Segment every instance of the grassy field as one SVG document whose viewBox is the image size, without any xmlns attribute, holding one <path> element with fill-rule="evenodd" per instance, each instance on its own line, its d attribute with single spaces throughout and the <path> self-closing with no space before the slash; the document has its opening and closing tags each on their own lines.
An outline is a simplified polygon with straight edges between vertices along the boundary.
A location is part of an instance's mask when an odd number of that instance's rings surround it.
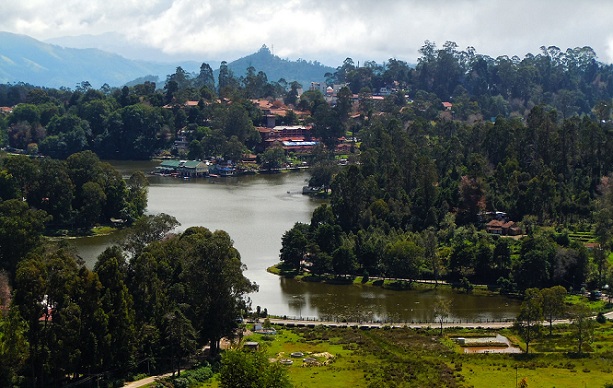
<svg viewBox="0 0 613 388">
<path fill-rule="evenodd" d="M 494 331 L 486 330 L 448 329 L 443 337 L 438 336 L 438 331 L 433 329 L 375 329 L 367 330 L 340 328 L 277 328 L 277 335 L 251 334 L 243 340 L 258 341 L 272 361 L 287 358 L 295 361 L 286 367 L 292 382 L 296 387 L 507 387 L 515 387 L 517 382 L 525 378 L 530 388 L 541 387 L 602 387 L 608 383 L 613 383 L 613 322 L 596 325 L 593 340 L 587 347 L 588 353 L 579 357 L 576 353 L 576 343 L 570 326 L 558 326 L 550 337 L 547 330 L 537 341 L 532 342 L 530 346 L 536 353 L 527 354 L 466 354 L 450 337 L 490 336 L 499 333 L 506 336 L 513 343 L 523 346 L 521 338 L 511 330 Z M 308 367 L 300 358 L 291 358 L 293 352 L 303 352 L 305 357 L 315 357 L 320 364 Z M 211 387 L 220 386 L 215 379 L 204 386 Z M 333 356 L 324 364 L 326 352 Z"/>
</svg>

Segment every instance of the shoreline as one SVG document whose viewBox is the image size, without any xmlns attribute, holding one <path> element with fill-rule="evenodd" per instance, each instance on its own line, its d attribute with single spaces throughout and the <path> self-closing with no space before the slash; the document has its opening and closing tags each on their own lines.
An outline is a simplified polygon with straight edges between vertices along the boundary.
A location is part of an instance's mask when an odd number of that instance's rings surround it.
<svg viewBox="0 0 613 388">
<path fill-rule="evenodd" d="M 473 289 L 469 292 L 463 291 L 456 285 L 443 280 L 419 279 L 413 280 L 394 278 L 370 277 L 365 281 L 364 276 L 358 275 L 354 275 L 347 277 L 336 277 L 332 275 L 322 275 L 324 276 L 311 275 L 307 272 L 296 273 L 295 271 L 288 271 L 280 268 L 281 262 L 267 268 L 266 271 L 271 274 L 276 275 L 283 278 L 306 282 L 339 285 L 353 285 L 375 287 L 395 291 L 411 291 L 429 289 L 435 289 L 440 286 L 449 287 L 454 291 L 460 294 L 467 294 L 481 296 L 502 296 L 514 299 L 522 298 L 520 295 L 508 294 L 501 294 L 498 292 L 490 290 L 487 285 L 473 285 Z"/>
</svg>

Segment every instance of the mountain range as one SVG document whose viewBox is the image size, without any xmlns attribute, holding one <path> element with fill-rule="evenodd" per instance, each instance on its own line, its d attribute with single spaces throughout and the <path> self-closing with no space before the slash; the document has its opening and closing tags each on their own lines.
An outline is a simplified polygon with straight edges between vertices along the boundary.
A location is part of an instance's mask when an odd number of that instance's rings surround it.
<svg viewBox="0 0 613 388">
<path fill-rule="evenodd" d="M 209 61 L 179 60 L 172 62 L 172 58 L 165 54 L 160 53 L 160 61 L 130 59 L 117 53 L 94 48 L 86 48 L 87 36 L 76 39 L 57 39 L 53 41 L 65 45 L 72 44 L 77 47 L 65 47 L 57 44 L 43 42 L 28 36 L 4 32 L 0 32 L 0 83 L 15 83 L 22 82 L 38 86 L 59 88 L 64 87 L 72 88 L 87 80 L 95 89 L 105 84 L 114 87 L 119 87 L 140 79 L 155 80 L 161 88 L 168 74 L 173 74 L 179 65 L 189 73 L 198 73 L 201 63 L 206 62 L 214 69 L 219 67 L 220 61 Z M 288 82 L 297 81 L 305 87 L 312 81 L 320 82 L 324 80 L 324 75 L 335 70 L 316 61 L 312 62 L 302 60 L 292 61 L 274 56 L 265 45 L 259 50 L 252 54 L 228 63 L 229 67 L 237 78 L 244 75 L 248 66 L 253 66 L 257 72 L 262 71 L 267 75 L 269 81 L 277 81 L 282 78 Z M 115 43 L 102 46 L 110 51 L 123 45 L 112 36 L 105 41 Z M 154 54 L 150 51 L 146 58 L 153 58 Z"/>
</svg>

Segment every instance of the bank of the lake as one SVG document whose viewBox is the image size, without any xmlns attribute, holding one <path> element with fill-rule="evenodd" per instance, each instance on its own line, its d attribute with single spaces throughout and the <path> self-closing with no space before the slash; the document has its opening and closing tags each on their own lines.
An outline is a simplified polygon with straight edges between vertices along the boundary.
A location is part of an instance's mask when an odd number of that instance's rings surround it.
<svg viewBox="0 0 613 388">
<path fill-rule="evenodd" d="M 282 235 L 297 222 L 309 223 L 313 210 L 323 202 L 302 194 L 302 188 L 309 177 L 308 172 L 300 171 L 224 178 L 207 178 L 184 180 L 171 177 L 150 176 L 147 213 L 152 214 L 165 213 L 176 217 L 181 224 L 179 231 L 194 226 L 203 226 L 213 230 L 221 229 L 228 232 L 247 267 L 246 276 L 259 285 L 259 292 L 250 295 L 253 307 L 260 306 L 272 314 L 298 317 L 325 318 L 335 317 L 341 319 L 358 317 L 364 320 L 378 320 L 391 319 L 404 321 L 432 319 L 431 305 L 438 295 L 452 300 L 452 318 L 464 320 L 504 320 L 516 316 L 519 302 L 499 296 L 464 295 L 441 289 L 433 290 L 399 291 L 355 285 L 349 286 L 304 282 L 281 278 L 265 270 L 278 262 Z M 93 267 L 97 256 L 108 246 L 118 241 L 119 233 L 111 235 L 71 239 L 88 266 Z M 112 162 L 125 177 L 136 170 L 150 172 L 158 162 Z"/>
</svg>

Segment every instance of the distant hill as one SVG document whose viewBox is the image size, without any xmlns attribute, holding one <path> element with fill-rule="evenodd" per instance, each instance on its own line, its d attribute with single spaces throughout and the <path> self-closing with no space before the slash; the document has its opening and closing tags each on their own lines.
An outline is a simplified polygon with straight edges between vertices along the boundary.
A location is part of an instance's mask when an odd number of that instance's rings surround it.
<svg viewBox="0 0 613 388">
<path fill-rule="evenodd" d="M 112 86 L 122 86 L 128 82 L 141 77 L 150 76 L 159 77 L 160 82 L 164 82 L 168 74 L 174 73 L 176 67 L 183 64 L 157 63 L 142 61 L 130 60 L 118 55 L 95 49 L 82 49 L 66 48 L 42 42 L 27 36 L 4 32 L 0 32 L 0 83 L 11 83 L 24 82 L 37 86 L 73 88 L 83 81 L 88 81 L 93 87 L 98 88 L 106 83 Z M 194 62 L 188 67 L 183 67 L 187 71 L 195 71 L 198 67 Z"/>
<path fill-rule="evenodd" d="M 82 49 L 95 48 L 107 52 L 117 54 L 125 58 L 138 61 L 144 61 L 159 64 L 172 64 L 176 66 L 181 63 L 184 69 L 194 70 L 198 69 L 202 62 L 195 61 L 193 55 L 185 54 L 169 54 L 157 48 L 149 46 L 139 41 L 130 40 L 120 33 L 116 32 L 107 32 L 100 34 L 86 34 L 74 36 L 65 36 L 48 39 L 43 42 L 70 48 L 78 48 Z M 220 61 L 206 61 L 214 69 L 219 67 Z"/>
<path fill-rule="evenodd" d="M 200 61 L 154 62 L 128 59 L 120 55 L 94 48 L 69 48 L 42 42 L 28 36 L 4 32 L 0 32 L 0 83 L 15 83 L 22 82 L 38 86 L 59 88 L 64 87 L 72 88 L 84 81 L 88 81 L 95 89 L 105 84 L 115 87 L 137 83 L 143 80 L 153 80 L 162 88 L 167 76 L 174 73 L 177 66 L 181 66 L 187 73 L 198 74 L 201 62 L 206 62 L 214 68 L 218 68 L 220 61 Z M 298 81 L 306 90 L 312 81 L 322 82 L 326 72 L 334 72 L 334 68 L 319 63 L 301 60 L 293 61 L 282 59 L 272 54 L 264 45 L 258 52 L 228 63 L 229 67 L 237 78 L 244 75 L 248 66 L 253 66 L 257 72 L 264 71 L 271 82 L 284 78 L 287 82 Z M 79 47 L 85 47 L 87 41 L 83 39 L 72 39 L 56 40 L 68 45 L 71 41 Z M 94 39 L 92 44 L 101 47 L 102 43 Z M 217 81 L 218 69 L 215 73 Z"/>
<path fill-rule="evenodd" d="M 273 55 L 271 51 L 264 45 L 260 50 L 253 54 L 244 57 L 229 63 L 228 66 L 237 78 L 246 74 L 246 69 L 251 66 L 255 68 L 256 72 L 263 71 L 267 76 L 269 82 L 278 81 L 282 78 L 289 82 L 296 81 L 300 83 L 306 91 L 311 82 L 323 82 L 325 79 L 325 74 L 329 72 L 333 73 L 335 68 L 324 65 L 316 61 L 308 61 L 302 60 L 292 61 Z M 215 71 L 216 78 L 219 71 Z"/>
</svg>

